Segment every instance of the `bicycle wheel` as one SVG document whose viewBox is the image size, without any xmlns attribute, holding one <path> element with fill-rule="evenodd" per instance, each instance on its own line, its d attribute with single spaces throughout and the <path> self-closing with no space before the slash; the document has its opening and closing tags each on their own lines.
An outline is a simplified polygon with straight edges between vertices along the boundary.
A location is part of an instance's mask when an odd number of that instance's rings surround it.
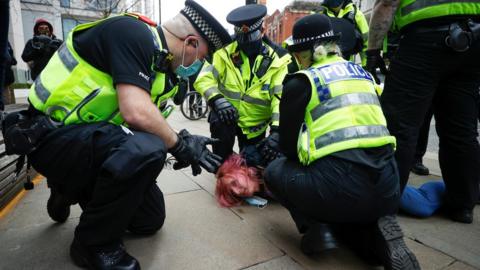
<svg viewBox="0 0 480 270">
<path fill-rule="evenodd" d="M 187 93 L 180 107 L 181 111 L 184 116 L 185 117 L 190 120 L 198 120 L 204 117 L 206 114 L 208 110 L 208 106 L 206 100 L 202 97 L 200 93 L 193 91 L 195 92 L 191 92 Z"/>
</svg>

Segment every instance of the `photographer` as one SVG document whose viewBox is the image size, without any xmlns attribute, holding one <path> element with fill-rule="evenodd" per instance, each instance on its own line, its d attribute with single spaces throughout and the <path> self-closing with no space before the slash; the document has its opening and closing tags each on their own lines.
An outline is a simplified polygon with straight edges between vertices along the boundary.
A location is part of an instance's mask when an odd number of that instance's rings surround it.
<svg viewBox="0 0 480 270">
<path fill-rule="evenodd" d="M 22 58 L 28 65 L 31 71 L 31 76 L 34 81 L 47 64 L 49 60 L 60 46 L 63 41 L 57 38 L 53 33 L 53 28 L 51 24 L 47 21 L 43 19 L 38 19 L 35 24 L 34 29 L 34 37 L 27 42 L 24 49 L 22 54 Z"/>
</svg>

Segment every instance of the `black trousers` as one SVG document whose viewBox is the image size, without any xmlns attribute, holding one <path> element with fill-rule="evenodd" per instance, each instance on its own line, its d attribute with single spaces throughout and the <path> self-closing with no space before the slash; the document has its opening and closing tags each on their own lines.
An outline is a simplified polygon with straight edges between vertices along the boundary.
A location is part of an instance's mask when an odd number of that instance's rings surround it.
<svg viewBox="0 0 480 270">
<path fill-rule="evenodd" d="M 430 128 L 430 124 L 433 116 L 433 108 L 430 108 L 425 116 L 424 122 L 420 128 L 417 143 L 413 164 L 419 163 L 423 163 L 423 157 L 427 151 L 429 135 Z"/>
<path fill-rule="evenodd" d="M 382 169 L 376 169 L 331 156 L 327 156 L 314 162 L 308 166 L 304 166 L 297 161 L 293 161 L 286 158 L 279 158 L 270 163 L 265 172 L 265 183 L 281 204 L 288 209 L 300 233 L 306 232 L 310 226 L 315 223 L 344 224 L 369 224 L 376 221 L 379 217 L 396 213 L 400 196 L 397 166 L 393 156 Z"/>
<path fill-rule="evenodd" d="M 247 145 L 254 145 L 258 144 L 261 140 L 265 138 L 265 132 L 259 136 L 249 139 L 243 133 L 241 129 L 235 124 L 228 125 L 222 122 L 217 114 L 214 110 L 211 110 L 208 117 L 208 121 L 210 125 L 211 138 L 219 138 L 220 142 L 212 145 L 213 154 L 214 153 L 222 157 L 223 161 L 224 160 L 233 153 L 233 149 L 236 137 L 238 138 L 238 142 L 240 151 Z"/>
<path fill-rule="evenodd" d="M 480 78 L 480 40 L 475 41 L 467 52 L 456 52 L 445 45 L 446 31 L 420 33 L 408 32 L 401 38 L 398 50 L 392 61 L 389 74 L 386 78 L 384 91 L 381 97 L 381 104 L 386 117 L 389 130 L 397 139 L 396 159 L 398 164 L 402 191 L 407 183 L 416 148 L 419 130 L 431 105 L 433 106 L 436 123 L 436 129 L 439 136 L 439 160 L 442 173 L 447 189 L 447 205 L 453 209 L 472 209 L 479 192 L 479 172 L 480 158 L 479 145 L 477 139 L 478 110 L 476 102 L 479 94 Z"/>
<path fill-rule="evenodd" d="M 162 140 L 154 135 L 133 130 L 134 135 L 128 135 L 121 127 L 105 123 L 66 126 L 53 131 L 43 140 L 39 148 L 29 155 L 30 160 L 34 168 L 43 175 L 47 177 L 49 186 L 55 188 L 69 199 L 73 205 L 78 202 L 83 209 L 78 226 L 75 231 L 75 237 L 85 245 L 97 246 L 113 244 L 121 241 L 122 236 L 126 230 L 140 234 L 153 234 L 162 227 L 165 217 L 165 210 L 163 194 L 154 181 L 163 167 L 166 154 L 166 148 Z"/>
</svg>

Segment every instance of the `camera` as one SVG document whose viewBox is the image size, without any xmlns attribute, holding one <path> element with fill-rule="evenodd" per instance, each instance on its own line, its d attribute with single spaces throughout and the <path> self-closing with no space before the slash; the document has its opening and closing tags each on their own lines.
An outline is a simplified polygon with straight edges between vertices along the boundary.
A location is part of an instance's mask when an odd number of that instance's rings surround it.
<svg viewBox="0 0 480 270">
<path fill-rule="evenodd" d="M 45 35 L 36 35 L 38 36 L 34 36 L 32 42 L 32 47 L 36 49 L 43 49 L 49 45 L 52 40 L 51 38 Z"/>
</svg>

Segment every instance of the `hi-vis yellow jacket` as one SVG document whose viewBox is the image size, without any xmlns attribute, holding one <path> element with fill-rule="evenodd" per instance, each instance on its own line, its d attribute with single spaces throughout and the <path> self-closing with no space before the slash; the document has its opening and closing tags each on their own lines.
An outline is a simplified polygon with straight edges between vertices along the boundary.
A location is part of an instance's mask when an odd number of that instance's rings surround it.
<svg viewBox="0 0 480 270">
<path fill-rule="evenodd" d="M 305 110 L 304 122 L 300 130 L 297 145 L 297 152 L 300 162 L 305 165 L 332 153 L 348 149 L 377 147 L 389 144 L 395 146 L 396 141 L 394 137 L 390 135 L 386 125 L 386 120 L 383 114 L 378 98 L 375 84 L 370 74 L 360 66 L 336 56 L 331 56 L 313 65 L 309 69 L 297 72 L 306 76 L 311 84 L 311 98 Z"/>
<path fill-rule="evenodd" d="M 73 44 L 73 33 L 96 26 L 106 19 L 79 25 L 70 32 L 66 41 L 52 57 L 45 68 L 32 86 L 28 98 L 31 104 L 38 110 L 48 115 L 53 119 L 66 125 L 106 121 L 118 125 L 123 123 L 124 121 L 119 111 L 117 93 L 110 75 L 97 69 L 81 58 L 75 50 Z M 155 78 L 152 84 L 151 95 L 151 101 L 160 107 L 161 102 L 173 96 L 177 90 L 176 86 L 165 94 L 166 82 L 164 73 L 151 71 Z M 144 24 L 152 33 L 152 38 L 158 50 L 161 50 L 161 40 L 155 27 Z M 136 15 L 127 15 L 134 17 Z"/>
<path fill-rule="evenodd" d="M 238 49 L 238 45 L 236 41 L 226 47 L 216 52 L 213 56 L 212 64 L 205 63 L 201 71 L 194 84 L 195 89 L 209 100 L 220 95 L 224 97 L 238 110 L 239 116 L 238 125 L 242 131 L 249 139 L 260 135 L 266 130 L 269 123 L 273 126 L 278 126 L 279 122 L 279 106 L 282 89 L 282 83 L 285 76 L 288 72 L 288 65 L 291 61 L 291 57 L 282 47 L 274 48 L 264 42 L 264 48 L 263 52 L 257 56 L 251 70 L 248 57 Z M 266 57 L 271 57 L 271 63 L 263 76 L 257 78 L 257 72 L 262 65 L 262 60 Z"/>
</svg>

